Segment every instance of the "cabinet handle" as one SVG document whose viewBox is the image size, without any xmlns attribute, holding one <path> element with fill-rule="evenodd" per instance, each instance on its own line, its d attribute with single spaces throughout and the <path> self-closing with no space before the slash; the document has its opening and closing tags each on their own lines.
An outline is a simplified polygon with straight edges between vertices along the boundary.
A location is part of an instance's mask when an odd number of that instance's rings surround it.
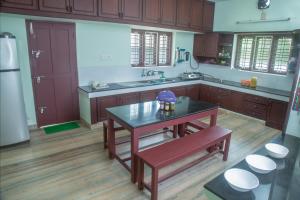
<svg viewBox="0 0 300 200">
<path fill-rule="evenodd" d="M 69 6 L 66 6 L 66 11 L 70 12 L 69 11 Z"/>
<path fill-rule="evenodd" d="M 70 12 L 74 11 L 73 10 L 72 6 L 68 7 L 70 8 Z"/>
</svg>

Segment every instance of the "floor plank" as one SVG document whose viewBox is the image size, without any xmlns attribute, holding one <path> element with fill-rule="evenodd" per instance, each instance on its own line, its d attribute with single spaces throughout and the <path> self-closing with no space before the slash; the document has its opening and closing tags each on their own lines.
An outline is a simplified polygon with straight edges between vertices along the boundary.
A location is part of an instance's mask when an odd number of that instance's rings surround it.
<svg viewBox="0 0 300 200">
<path fill-rule="evenodd" d="M 107 151 L 103 150 L 102 136 L 102 132 L 101 128 L 93 130 L 83 127 L 60 133 L 49 135 L 44 134 L 43 130 L 36 130 L 31 132 L 31 143 L 25 144 L 0 149 L 0 199 L 21 199 L 25 200 L 46 199 L 125 199 L 132 200 L 149 199 L 150 195 L 148 191 L 139 191 L 136 186 L 130 182 L 129 172 L 120 164 L 115 160 L 108 160 Z M 198 199 L 205 200 L 207 199 L 203 191 L 203 185 L 226 169 L 243 159 L 247 155 L 255 151 L 272 138 L 281 133 L 274 129 L 265 126 L 263 121 L 221 109 L 217 124 L 233 130 L 232 139 L 229 154 L 229 158 L 227 162 L 222 162 L 222 155 L 216 155 L 209 159 L 165 181 L 159 185 L 159 199 Z M 141 143 L 141 147 L 154 142 L 159 142 L 170 138 L 170 135 L 157 135 L 150 138 L 144 139 Z M 165 173 L 201 155 L 200 153 L 161 170 L 161 174 Z M 123 144 L 117 147 L 117 152 L 127 155 L 130 147 L 129 144 Z M 146 167 L 146 181 L 150 175 L 150 170 Z M 123 131 L 120 136 L 128 135 L 128 131 Z"/>
</svg>

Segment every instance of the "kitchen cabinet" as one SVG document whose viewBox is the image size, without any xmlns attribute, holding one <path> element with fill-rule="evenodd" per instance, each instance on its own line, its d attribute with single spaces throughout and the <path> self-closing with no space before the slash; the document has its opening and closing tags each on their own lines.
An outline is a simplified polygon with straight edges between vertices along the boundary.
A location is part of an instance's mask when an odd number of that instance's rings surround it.
<svg viewBox="0 0 300 200">
<path fill-rule="evenodd" d="M 199 100 L 199 86 L 197 85 L 193 85 L 191 86 L 187 86 L 186 89 L 186 96 L 190 97 L 192 100 Z"/>
<path fill-rule="evenodd" d="M 118 100 L 119 105 L 123 105 L 132 104 L 140 102 L 140 95 L 137 91 L 136 93 L 125 94 L 119 95 Z"/>
<path fill-rule="evenodd" d="M 210 33 L 206 34 L 196 34 L 194 37 L 194 53 L 193 51 L 194 57 L 205 57 L 216 58 L 217 56 L 218 50 L 218 46 L 219 34 L 217 33 Z"/>
<path fill-rule="evenodd" d="M 179 27 L 186 27 L 186 28 L 190 27 L 190 18 L 191 4 L 191 0 L 177 0 L 177 12 L 176 25 Z"/>
<path fill-rule="evenodd" d="M 94 124 L 98 122 L 99 121 L 98 118 L 98 112 L 97 105 L 98 107 L 97 102 L 97 98 L 92 98 L 90 99 L 90 103 L 91 119 L 91 124 Z"/>
<path fill-rule="evenodd" d="M 206 31 L 213 31 L 214 12 L 215 5 L 214 2 L 207 1 L 205 0 L 203 6 L 203 30 Z"/>
<path fill-rule="evenodd" d="M 157 91 L 156 90 L 152 90 L 150 91 L 145 91 L 140 93 L 140 102 L 153 101 L 155 100 L 157 95 Z"/>
<path fill-rule="evenodd" d="M 268 106 L 267 111 L 266 125 L 277 129 L 282 130 L 284 123 L 284 122 L 286 115 L 288 104 L 287 102 L 284 102 L 270 99 L 269 102 Z"/>
<path fill-rule="evenodd" d="M 100 17 L 108 18 L 113 19 L 119 19 L 135 21 L 140 21 L 142 18 L 142 0 L 99 0 L 98 11 Z"/>
<path fill-rule="evenodd" d="M 210 88 L 213 88 L 210 86 L 204 85 L 200 85 L 199 88 L 199 99 L 202 101 L 211 102 L 210 93 Z"/>
<path fill-rule="evenodd" d="M 176 23 L 176 9 L 177 7 L 176 0 L 161 0 L 160 9 L 161 7 L 161 24 L 165 25 L 169 25 L 174 26 Z"/>
<path fill-rule="evenodd" d="M 39 0 L 39 6 L 40 10 L 45 11 L 57 12 L 64 13 L 70 13 L 71 9 L 70 10 L 70 5 L 68 0 L 54 0 L 56 1 L 50 0 Z"/>
<path fill-rule="evenodd" d="M 182 96 L 186 96 L 186 87 L 173 87 L 175 88 L 170 88 L 170 90 L 174 93 L 176 97 Z"/>
<path fill-rule="evenodd" d="M 1 3 L 1 6 L 9 7 L 13 8 L 30 9 L 38 9 L 38 0 L 1 0 L 0 5 Z"/>
<path fill-rule="evenodd" d="M 191 4 L 190 17 L 190 24 L 191 28 L 199 30 L 202 30 L 203 14 L 203 0 L 192 0 Z"/>
<path fill-rule="evenodd" d="M 143 0 L 143 22 L 155 23 L 159 23 L 160 21 L 160 16 L 161 12 L 160 7 L 160 0 Z"/>
<path fill-rule="evenodd" d="M 108 96 L 106 97 L 101 97 L 97 98 L 97 117 L 98 121 L 102 121 L 106 120 L 106 108 L 115 107 L 113 106 L 118 106 L 118 97 L 116 96 Z"/>
<path fill-rule="evenodd" d="M 109 18 L 119 18 L 121 17 L 121 13 L 120 11 L 121 7 L 121 3 L 123 3 L 119 0 L 99 0 L 98 5 L 98 12 L 99 16 Z"/>
<path fill-rule="evenodd" d="M 97 0 L 83 0 L 85 1 L 79 0 L 70 0 L 71 11 L 73 14 L 86 15 L 96 16 L 97 14 Z"/>
<path fill-rule="evenodd" d="M 243 100 L 243 107 L 242 111 L 244 115 L 245 114 L 259 119 L 266 120 L 267 111 L 267 107 L 268 101 L 266 98 L 258 96 L 247 94 L 245 94 Z"/>
</svg>

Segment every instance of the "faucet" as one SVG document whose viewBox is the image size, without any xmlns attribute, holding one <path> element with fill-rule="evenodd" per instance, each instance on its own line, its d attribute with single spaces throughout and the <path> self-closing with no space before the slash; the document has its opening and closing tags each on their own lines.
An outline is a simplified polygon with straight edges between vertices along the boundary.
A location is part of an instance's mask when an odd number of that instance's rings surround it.
<svg viewBox="0 0 300 200">
<path fill-rule="evenodd" d="M 146 76 L 154 76 L 156 73 L 160 75 L 160 79 L 164 79 L 165 78 L 164 73 L 164 71 L 154 70 L 149 70 L 148 72 L 147 70 Z"/>
</svg>

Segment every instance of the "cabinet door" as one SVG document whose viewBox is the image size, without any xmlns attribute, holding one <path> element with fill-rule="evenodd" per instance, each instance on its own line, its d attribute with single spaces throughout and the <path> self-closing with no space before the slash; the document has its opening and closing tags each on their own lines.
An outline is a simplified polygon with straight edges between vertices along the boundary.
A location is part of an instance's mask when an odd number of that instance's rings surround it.
<svg viewBox="0 0 300 200">
<path fill-rule="evenodd" d="M 142 0 L 122 0 L 122 8 L 121 15 L 122 19 L 126 20 L 141 21 L 142 19 Z"/>
<path fill-rule="evenodd" d="M 203 29 L 202 28 L 203 14 L 203 0 L 192 0 L 191 9 L 191 19 L 190 24 L 192 29 L 193 28 L 199 30 Z"/>
<path fill-rule="evenodd" d="M 144 22 L 155 23 L 159 23 L 160 21 L 160 0 L 144 0 L 143 3 L 143 20 Z"/>
<path fill-rule="evenodd" d="M 175 93 L 174 94 L 177 96 L 175 97 L 186 96 L 186 88 L 184 87 L 176 87 L 174 88 L 170 88 L 171 91 Z"/>
<path fill-rule="evenodd" d="M 121 13 L 120 11 L 121 9 L 121 1 L 119 0 L 99 0 L 98 8 L 99 16 L 103 17 L 112 18 L 119 18 Z"/>
<path fill-rule="evenodd" d="M 175 25 L 176 23 L 176 11 L 177 5 L 175 0 L 161 0 L 161 24 L 170 25 Z"/>
<path fill-rule="evenodd" d="M 38 8 L 38 4 L 37 0 L 1 0 L 1 6 L 6 7 L 18 8 L 27 9 L 36 9 Z"/>
<path fill-rule="evenodd" d="M 243 94 L 238 92 L 232 91 L 231 93 L 231 97 L 230 102 L 231 104 L 228 109 L 233 111 L 236 112 L 241 113 L 243 101 Z"/>
<path fill-rule="evenodd" d="M 56 1 L 50 0 L 39 0 L 39 6 L 40 10 L 45 11 L 59 12 L 64 13 L 68 13 L 70 12 L 69 7 L 69 1 L 63 0 L 54 0 Z"/>
<path fill-rule="evenodd" d="M 155 100 L 157 95 L 155 90 L 151 90 L 153 91 L 149 91 L 141 92 L 140 95 L 140 102 L 153 101 Z"/>
<path fill-rule="evenodd" d="M 96 16 L 97 14 L 97 0 L 84 0 L 86 1 L 78 0 L 70 0 L 71 9 L 72 13 L 77 14 L 83 15 L 87 15 Z"/>
<path fill-rule="evenodd" d="M 186 89 L 186 96 L 190 97 L 192 100 L 199 100 L 199 87 L 198 85 L 194 85 L 192 86 L 188 86 Z"/>
<path fill-rule="evenodd" d="M 204 1 L 203 10 L 203 29 L 206 31 L 212 31 L 213 29 L 214 13 L 214 8 L 215 6 L 213 2 Z"/>
<path fill-rule="evenodd" d="M 119 101 L 120 105 L 125 105 L 138 103 L 140 101 L 140 97 L 139 93 L 131 93 L 127 94 L 119 95 Z"/>
<path fill-rule="evenodd" d="M 209 57 L 216 58 L 218 53 L 218 46 L 219 34 L 217 33 L 209 33 L 204 35 L 204 55 L 205 57 Z"/>
<path fill-rule="evenodd" d="M 107 116 L 106 112 L 106 108 L 115 107 L 113 106 L 118 106 L 117 96 L 109 96 L 107 97 L 98 97 L 97 100 L 97 106 L 98 112 L 97 110 L 98 122 L 106 120 Z"/>
<path fill-rule="evenodd" d="M 194 42 L 193 53 L 194 57 L 196 57 L 200 56 L 200 57 L 204 56 L 204 35 L 202 34 L 195 34 L 194 37 Z"/>
<path fill-rule="evenodd" d="M 210 102 L 211 102 L 210 93 L 210 86 L 204 85 L 200 85 L 199 88 L 199 98 L 201 101 Z"/>
<path fill-rule="evenodd" d="M 177 22 L 177 26 L 182 27 L 190 27 L 191 9 L 191 0 L 177 0 Z"/>
<path fill-rule="evenodd" d="M 269 106 L 268 104 L 267 114 L 266 125 L 277 129 L 282 130 L 286 115 L 288 104 L 289 103 L 275 100 L 269 100 Z"/>
</svg>

